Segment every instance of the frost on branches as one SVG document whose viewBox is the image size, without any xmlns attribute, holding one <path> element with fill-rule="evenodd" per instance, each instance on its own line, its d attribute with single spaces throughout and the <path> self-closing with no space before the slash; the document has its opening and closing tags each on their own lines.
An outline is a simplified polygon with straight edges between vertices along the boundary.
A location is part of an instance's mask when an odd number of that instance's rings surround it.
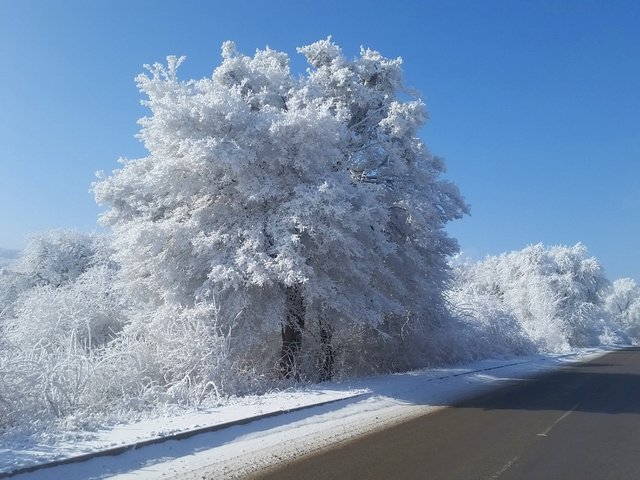
<svg viewBox="0 0 640 480">
<path fill-rule="evenodd" d="M 122 397 L 125 389 L 115 374 L 120 366 L 108 362 L 114 356 L 106 353 L 119 335 L 126 320 L 126 307 L 113 287 L 118 267 L 109 260 L 110 251 L 108 239 L 102 236 L 71 231 L 57 230 L 32 237 L 22 255 L 10 269 L 0 276 L 0 434 L 13 427 L 33 431 L 40 429 L 48 422 L 84 412 L 106 410 Z M 108 373 L 104 370 L 113 367 Z"/>
<path fill-rule="evenodd" d="M 457 251 L 457 243 L 442 230 L 446 223 L 468 212 L 456 186 L 442 179 L 443 161 L 429 153 L 417 134 L 427 117 L 423 102 L 403 86 L 401 59 L 389 59 L 365 48 L 355 60 L 344 58 L 339 47 L 327 39 L 299 49 L 310 65 L 305 77 L 292 76 L 287 54 L 269 49 L 258 50 L 253 57 L 240 54 L 230 41 L 222 46 L 222 62 L 210 78 L 182 81 L 176 73 L 184 58 L 168 57 L 167 65 L 155 64 L 136 79 L 151 115 L 140 120 L 140 136 L 149 154 L 145 158 L 122 161 L 122 168 L 100 178 L 93 186 L 97 202 L 108 207 L 101 220 L 113 230 L 115 254 L 123 279 L 138 299 L 151 307 L 174 305 L 182 310 L 214 304 L 220 335 L 233 336 L 237 351 L 266 354 L 265 365 L 277 366 L 283 377 L 330 378 L 338 364 L 356 356 L 379 355 L 361 362 L 387 362 L 398 367 L 419 361 L 415 358 L 381 360 L 380 345 L 410 354 L 399 343 L 420 343 L 445 316 L 442 292 L 448 280 L 447 258 Z M 364 352 L 359 341 L 372 348 Z"/>
<path fill-rule="evenodd" d="M 640 288 L 634 280 L 630 278 L 621 278 L 613 282 L 607 292 L 604 299 L 604 309 L 611 315 L 630 337 L 636 341 L 640 341 Z"/>
<path fill-rule="evenodd" d="M 461 313 L 472 309 L 471 317 L 483 318 L 475 312 L 478 306 L 492 305 L 492 310 L 509 313 L 502 318 L 515 318 L 516 322 L 510 321 L 510 328 L 502 330 L 495 338 L 523 337 L 534 344 L 536 350 L 551 352 L 567 351 L 572 348 L 627 341 L 626 335 L 620 328 L 621 322 L 606 311 L 616 304 L 627 305 L 626 300 L 617 303 L 616 291 L 620 297 L 632 301 L 633 295 L 622 288 L 612 289 L 597 259 L 589 256 L 584 245 L 546 247 L 540 243 L 524 249 L 487 258 L 483 261 L 468 265 L 461 265 L 456 268 L 456 279 L 449 295 Z M 506 325 L 499 315 L 491 314 L 493 326 Z M 627 311 L 622 307 L 619 312 Z"/>
</svg>

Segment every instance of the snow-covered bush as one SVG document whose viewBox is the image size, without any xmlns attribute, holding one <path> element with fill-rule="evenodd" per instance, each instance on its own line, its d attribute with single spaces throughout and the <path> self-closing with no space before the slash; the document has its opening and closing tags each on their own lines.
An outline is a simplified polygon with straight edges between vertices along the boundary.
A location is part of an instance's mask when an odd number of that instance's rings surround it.
<svg viewBox="0 0 640 480">
<path fill-rule="evenodd" d="M 147 315 L 140 311 L 146 318 L 131 323 L 124 331 L 117 348 L 135 357 L 139 371 L 135 375 L 144 377 L 144 382 L 159 388 L 163 393 L 157 398 L 177 403 L 198 404 L 211 394 L 215 399 L 220 400 L 222 396 L 247 392 L 254 379 L 250 372 L 240 372 L 237 366 L 243 358 L 244 352 L 233 352 L 236 363 L 232 362 L 231 339 L 234 333 L 221 327 L 218 322 L 218 308 L 213 304 L 204 302 L 188 308 L 173 304 L 166 304 Z"/>
<path fill-rule="evenodd" d="M 0 428 L 12 426 L 36 431 L 53 422 L 86 424 L 91 418 L 134 414 L 169 404 L 198 405 L 203 402 L 219 402 L 227 392 L 243 393 L 257 391 L 259 386 L 251 372 L 243 372 L 228 359 L 229 338 L 215 327 L 215 312 L 211 307 L 200 305 L 189 310 L 166 306 L 150 314 L 148 325 L 138 322 L 133 328 L 116 331 L 110 330 L 108 344 L 88 337 L 85 325 L 73 325 L 68 322 L 55 328 L 46 323 L 41 333 L 31 330 L 33 342 L 17 341 L 26 338 L 26 329 L 9 328 L 0 341 Z M 61 301 L 53 290 L 46 293 L 55 309 Z M 77 310 L 67 309 L 58 319 L 65 320 L 64 313 L 72 319 L 77 318 Z M 19 317 L 24 322 L 29 318 Z"/>
<path fill-rule="evenodd" d="M 634 280 L 630 278 L 623 278 L 614 281 L 610 287 L 603 295 L 604 301 L 604 307 L 607 312 L 635 342 L 640 342 L 640 288 Z"/>
<path fill-rule="evenodd" d="M 12 342 L 24 348 L 30 347 L 60 336 L 74 337 L 76 342 L 87 350 L 105 344 L 116 336 L 125 322 L 126 308 L 118 292 L 114 290 L 115 271 L 105 266 L 97 266 L 83 273 L 73 282 L 62 286 L 38 285 L 26 290 L 17 297 L 13 316 L 4 320 L 4 335 Z"/>
<path fill-rule="evenodd" d="M 108 237 L 102 235 L 80 232 L 72 230 L 54 230 L 49 232 L 34 235 L 30 238 L 15 267 L 16 270 L 27 277 L 33 285 L 43 286 L 48 285 L 56 287 L 70 283 L 93 266 L 109 264 L 110 249 Z"/>
<path fill-rule="evenodd" d="M 84 407 L 98 410 L 105 401 L 93 381 L 107 345 L 116 338 L 126 322 L 128 307 L 116 286 L 117 267 L 108 258 L 110 253 L 108 239 L 92 234 L 86 234 L 70 231 L 56 231 L 33 237 L 12 270 L 0 276 L 0 377 L 0 402 L 3 422 L 1 426 L 30 424 L 37 429 L 38 423 L 67 415 Z"/>
<path fill-rule="evenodd" d="M 456 333 L 450 337 L 452 343 L 459 352 L 459 356 L 463 359 L 496 358 L 531 354 L 536 351 L 536 346 L 520 322 L 514 310 L 493 296 L 476 294 L 456 287 L 449 291 L 448 296 L 456 322 L 452 328 Z"/>
<path fill-rule="evenodd" d="M 117 266 L 109 259 L 111 252 L 108 238 L 95 234 L 89 234 L 72 231 L 58 230 L 32 237 L 15 267 L 15 271 L 0 277 L 0 291 L 2 330 L 8 340 L 23 348 L 45 342 L 52 338 L 74 336 L 76 342 L 88 349 L 95 345 L 102 345 L 112 338 L 122 327 L 126 310 L 122 297 L 116 289 Z"/>
<path fill-rule="evenodd" d="M 558 246 L 548 248 L 538 244 L 516 251 L 488 258 L 478 263 L 458 266 L 457 278 L 451 296 L 457 305 L 472 304 L 480 297 L 514 315 L 525 334 L 542 351 L 563 351 L 569 348 L 599 344 L 603 335 L 609 340 L 617 337 L 617 329 L 603 309 L 601 298 L 608 286 L 608 281 L 596 259 L 588 256 L 586 248 L 580 243 L 572 247 Z"/>
</svg>

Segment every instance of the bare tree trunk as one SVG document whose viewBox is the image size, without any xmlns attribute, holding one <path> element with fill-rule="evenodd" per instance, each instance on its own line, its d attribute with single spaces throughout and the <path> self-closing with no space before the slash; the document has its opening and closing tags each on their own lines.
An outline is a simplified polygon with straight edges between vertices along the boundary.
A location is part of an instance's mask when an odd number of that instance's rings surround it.
<svg viewBox="0 0 640 480">
<path fill-rule="evenodd" d="M 280 372 L 281 378 L 300 380 L 297 362 L 298 353 L 301 347 L 305 316 L 305 308 L 301 288 L 298 284 L 290 287 L 286 287 L 286 316 L 285 321 L 282 327 L 282 346 L 280 360 Z"/>
<path fill-rule="evenodd" d="M 332 344 L 332 337 L 333 331 L 330 325 L 326 324 L 322 319 L 319 320 L 320 340 L 320 354 L 321 356 L 319 364 L 319 378 L 320 382 L 329 381 L 333 378 L 334 358 L 334 354 Z"/>
</svg>

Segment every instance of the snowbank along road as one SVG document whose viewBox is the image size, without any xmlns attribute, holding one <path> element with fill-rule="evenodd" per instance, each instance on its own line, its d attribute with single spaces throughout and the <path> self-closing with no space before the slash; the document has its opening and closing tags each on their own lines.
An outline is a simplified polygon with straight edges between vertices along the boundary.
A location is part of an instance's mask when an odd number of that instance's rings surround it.
<svg viewBox="0 0 640 480">
<path fill-rule="evenodd" d="M 427 479 L 546 480 L 561 479 L 634 480 L 640 478 L 640 382 L 640 347 L 612 352 L 591 362 L 574 365 L 537 378 L 521 381 L 501 389 L 369 435 L 277 467 L 251 478 L 257 479 Z"/>
</svg>

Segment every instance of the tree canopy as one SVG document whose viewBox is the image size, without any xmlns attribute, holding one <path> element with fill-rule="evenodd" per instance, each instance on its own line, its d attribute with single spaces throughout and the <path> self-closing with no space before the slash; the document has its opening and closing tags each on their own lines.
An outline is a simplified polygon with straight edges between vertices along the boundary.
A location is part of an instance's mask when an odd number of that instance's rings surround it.
<svg viewBox="0 0 640 480">
<path fill-rule="evenodd" d="M 468 212 L 456 186 L 442 178 L 444 162 L 429 152 L 417 134 L 427 117 L 423 101 L 403 85 L 402 59 L 388 59 L 373 50 L 362 49 L 359 57 L 349 61 L 329 38 L 299 49 L 310 65 L 307 75 L 297 78 L 292 75 L 287 54 L 270 49 L 258 50 L 253 57 L 240 54 L 230 41 L 222 46 L 222 62 L 210 78 L 184 81 L 178 79 L 178 68 L 185 58 L 169 57 L 166 65 L 155 64 L 136 79 L 151 115 L 140 120 L 142 140 L 150 155 L 136 160 L 123 160 L 122 168 L 100 179 L 93 187 L 98 202 L 109 207 L 101 219 L 114 233 L 116 257 L 128 282 L 155 305 L 167 302 L 188 306 L 217 297 L 222 308 L 236 308 L 227 315 L 250 311 L 254 319 L 279 327 L 287 288 L 297 288 L 308 318 L 368 325 L 378 329 L 390 317 L 411 315 L 419 321 L 436 316 L 442 307 L 441 294 L 448 277 L 447 257 L 457 252 L 457 243 L 444 232 L 445 223 Z"/>
</svg>

